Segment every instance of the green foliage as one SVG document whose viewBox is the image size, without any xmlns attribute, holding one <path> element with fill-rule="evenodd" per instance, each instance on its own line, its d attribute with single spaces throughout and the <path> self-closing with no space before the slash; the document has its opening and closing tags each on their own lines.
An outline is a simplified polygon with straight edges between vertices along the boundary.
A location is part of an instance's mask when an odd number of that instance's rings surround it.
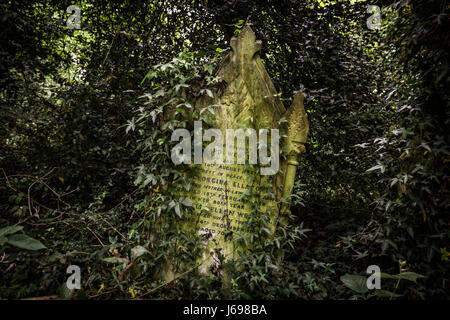
<svg viewBox="0 0 450 320">
<path fill-rule="evenodd" d="M 403 296 L 401 294 L 397 294 L 396 292 L 401 280 L 406 280 L 414 282 L 420 278 L 425 278 L 425 277 L 414 272 L 405 271 L 407 272 L 402 272 L 396 275 L 391 275 L 387 273 L 376 273 L 372 275 L 381 279 L 396 279 L 397 281 L 393 292 L 385 290 L 379 289 L 374 289 L 373 293 L 363 295 L 369 292 L 369 289 L 367 285 L 367 278 L 363 276 L 357 275 L 351 275 L 347 274 L 339 278 L 344 284 L 345 286 L 358 293 L 365 299 L 373 297 L 390 298 L 390 299 L 399 297 Z"/>
</svg>

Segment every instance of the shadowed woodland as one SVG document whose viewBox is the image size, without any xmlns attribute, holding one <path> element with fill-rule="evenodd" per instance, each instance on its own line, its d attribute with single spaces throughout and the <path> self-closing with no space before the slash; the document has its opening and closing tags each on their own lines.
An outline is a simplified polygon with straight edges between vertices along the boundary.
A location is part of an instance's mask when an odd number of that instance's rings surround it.
<svg viewBox="0 0 450 320">
<path fill-rule="evenodd" d="M 443 0 L 391 1 L 249 1 L 241 0 L 219 1 L 49 1 L 7 1 L 0 4 L 2 28 L 0 35 L 0 299 L 18 299 L 34 297 L 73 299 L 447 299 L 449 292 L 449 167 L 450 163 L 448 90 L 449 86 L 449 3 Z M 303 90 L 309 123 L 306 152 L 301 155 L 290 204 L 292 209 L 287 223 L 279 227 L 273 237 L 268 237 L 261 226 L 245 239 L 253 248 L 233 261 L 227 260 L 211 275 L 203 275 L 197 268 L 196 256 L 201 252 L 202 241 L 186 234 L 176 226 L 192 208 L 177 196 L 174 187 L 184 171 L 170 161 L 170 136 L 186 109 L 179 109 L 174 117 L 168 117 L 164 107 L 182 92 L 193 97 L 212 94 L 222 83 L 214 74 L 220 60 L 230 52 L 229 40 L 249 24 L 262 44 L 260 56 L 286 108 L 290 107 L 295 90 Z M 377 265 L 383 273 L 381 290 L 366 289 L 367 267 Z M 68 265 L 78 265 L 81 270 L 81 290 L 69 290 L 65 285 Z M 368 5 L 380 6 L 382 19 L 379 28 L 368 28 Z M 81 9 L 80 29 L 68 28 L 68 6 L 75 4 Z M 157 276 L 167 262 L 180 272 L 174 281 L 166 282 Z M 190 115 L 207 122 L 207 113 Z M 258 226 L 265 222 L 254 218 Z"/>
</svg>

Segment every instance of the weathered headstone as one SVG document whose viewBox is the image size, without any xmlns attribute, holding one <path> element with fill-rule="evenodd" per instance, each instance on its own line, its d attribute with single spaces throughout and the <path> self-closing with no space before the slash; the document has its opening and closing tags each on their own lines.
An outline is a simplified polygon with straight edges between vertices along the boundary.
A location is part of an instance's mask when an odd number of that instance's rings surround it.
<svg viewBox="0 0 450 320">
<path fill-rule="evenodd" d="M 214 126 L 222 133 L 224 146 L 223 163 L 210 163 L 192 164 L 196 169 L 191 177 L 191 186 L 187 195 L 193 204 L 194 209 L 185 222 L 185 228 L 194 232 L 205 234 L 209 242 L 208 248 L 203 257 L 202 271 L 206 273 L 210 266 L 218 263 L 215 248 L 220 248 L 223 255 L 227 258 L 234 258 L 238 251 L 246 249 L 237 245 L 235 240 L 238 235 L 246 232 L 246 222 L 252 212 L 252 207 L 245 197 L 250 193 L 261 195 L 256 210 L 261 213 L 266 213 L 270 217 L 269 232 L 273 234 L 278 216 L 290 212 L 286 206 L 279 206 L 278 201 L 290 195 L 294 182 L 299 155 L 303 152 L 308 130 L 307 118 L 303 105 L 303 94 L 299 91 L 294 98 L 293 105 L 286 111 L 258 54 L 261 48 L 261 41 L 257 41 L 251 27 L 245 26 L 237 37 L 231 39 L 232 52 L 221 62 L 217 74 L 226 84 L 225 88 L 214 97 L 197 101 L 196 105 L 197 111 L 207 105 L 216 105 Z M 260 129 L 269 128 L 269 149 L 265 151 L 267 157 L 272 157 L 269 165 L 275 169 L 273 183 L 268 185 L 270 173 L 262 174 L 261 169 L 268 166 L 250 166 L 246 163 L 226 163 L 226 156 L 230 153 L 230 159 L 237 159 L 231 154 L 238 149 L 227 143 L 227 130 L 244 127 L 255 130 L 257 137 Z M 279 150 L 277 132 L 270 129 L 279 129 L 280 133 L 287 136 L 280 141 L 288 157 L 279 166 L 273 161 L 278 161 Z M 256 151 L 260 157 L 266 146 L 260 145 L 261 149 L 256 149 L 248 142 L 245 147 L 246 157 L 255 156 Z M 198 127 L 194 137 L 205 138 Z M 287 120 L 280 125 L 280 120 L 283 116 Z M 202 151 L 202 144 L 196 146 Z M 271 192 L 275 197 L 266 196 Z"/>
</svg>

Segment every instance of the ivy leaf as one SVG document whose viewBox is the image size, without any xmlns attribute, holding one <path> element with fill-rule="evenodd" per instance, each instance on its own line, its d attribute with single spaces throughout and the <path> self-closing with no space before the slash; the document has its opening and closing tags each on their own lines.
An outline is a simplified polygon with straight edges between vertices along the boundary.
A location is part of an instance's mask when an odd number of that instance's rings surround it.
<svg viewBox="0 0 450 320">
<path fill-rule="evenodd" d="M 175 87 L 175 91 L 177 92 L 179 91 L 181 87 L 189 88 L 189 85 L 185 84 L 177 84 Z"/>
<path fill-rule="evenodd" d="M 366 172 L 370 172 L 378 169 L 381 170 L 381 173 L 384 173 L 385 169 L 385 167 L 383 165 L 379 164 L 377 165 L 372 167 L 366 170 Z"/>
<path fill-rule="evenodd" d="M 131 121 L 130 119 L 127 124 L 126 131 L 126 133 L 127 135 L 130 130 L 134 131 L 135 129 L 135 125 L 136 125 L 134 116 Z"/>
<path fill-rule="evenodd" d="M 15 233 L 23 229 L 23 226 L 7 226 L 9 227 L 1 228 L 0 231 L 0 239 L 2 236 L 6 236 L 6 235 Z"/>
<path fill-rule="evenodd" d="M 426 278 L 425 276 L 418 274 L 414 272 L 403 272 L 395 276 L 395 278 L 400 279 L 408 280 L 410 281 L 417 282 L 415 281 L 419 278 Z"/>
<path fill-rule="evenodd" d="M 214 66 L 211 64 L 207 65 L 205 65 L 204 68 L 210 75 L 212 74 L 214 70 Z"/>
<path fill-rule="evenodd" d="M 146 178 L 144 182 L 144 186 L 146 186 L 150 183 L 152 183 L 152 185 L 155 185 L 157 182 L 157 180 L 156 180 L 154 175 L 150 173 L 146 175 Z"/>
<path fill-rule="evenodd" d="M 393 293 L 393 292 L 388 291 L 379 289 L 376 289 L 374 292 L 374 294 L 375 296 L 388 298 L 395 297 L 399 297 L 403 295 Z"/>
<path fill-rule="evenodd" d="M 174 68 L 172 64 L 171 63 L 167 63 L 161 66 L 161 71 L 165 72 L 164 71 L 168 68 L 174 69 L 172 68 Z"/>
<path fill-rule="evenodd" d="M 175 211 L 177 215 L 181 218 L 182 217 L 181 208 L 180 210 L 180 205 L 177 203 L 175 207 Z"/>
<path fill-rule="evenodd" d="M 22 234 L 16 234 L 18 235 L 13 235 L 10 237 L 8 237 L 8 243 L 19 248 L 30 250 L 35 250 L 46 249 L 46 247 L 39 241 L 26 235 Z"/>
<path fill-rule="evenodd" d="M 161 89 L 157 91 L 154 95 L 155 98 L 162 96 L 164 96 L 166 93 L 167 92 L 163 89 Z"/>
<path fill-rule="evenodd" d="M 354 291 L 358 292 L 359 293 L 366 293 L 368 290 L 367 285 L 367 281 L 366 277 L 357 275 L 353 275 L 345 274 L 345 275 L 340 277 L 340 279 L 344 284 L 346 286 Z"/>
<path fill-rule="evenodd" d="M 6 237 L 0 236 L 0 245 L 2 245 L 7 242 L 8 239 Z"/>
<path fill-rule="evenodd" d="M 169 209 L 173 208 L 176 204 L 177 203 L 173 200 L 171 201 L 170 201 L 169 205 L 168 203 Z"/>
<path fill-rule="evenodd" d="M 206 91 L 206 93 L 209 97 L 214 98 L 214 96 L 211 90 L 209 89 L 202 89 L 201 91 L 200 89 L 200 94 L 204 94 Z"/>
<path fill-rule="evenodd" d="M 150 80 L 155 77 L 157 76 L 157 72 L 153 70 L 150 70 L 146 75 L 141 82 L 141 86 L 145 81 L 145 80 L 149 79 Z"/>
<path fill-rule="evenodd" d="M 146 253 L 148 253 L 148 250 L 141 246 L 137 246 L 131 249 L 131 258 L 134 259 L 135 259 L 141 256 Z"/>
<path fill-rule="evenodd" d="M 70 289 L 68 288 L 66 283 L 63 283 L 58 289 L 58 296 L 63 300 L 71 300 L 74 294 L 75 290 L 76 289 Z"/>
<path fill-rule="evenodd" d="M 183 205 L 187 207 L 192 207 L 193 205 L 193 203 L 189 200 L 191 199 L 185 198 L 184 198 L 182 202 Z"/>
<path fill-rule="evenodd" d="M 106 257 L 108 258 L 103 258 L 102 261 L 108 263 L 117 264 L 119 263 L 128 264 L 129 260 L 125 258 L 115 257 Z"/>
<path fill-rule="evenodd" d="M 396 276 L 381 272 L 382 273 L 375 272 L 373 275 L 373 276 L 382 278 L 387 279 L 396 279 Z"/>
</svg>

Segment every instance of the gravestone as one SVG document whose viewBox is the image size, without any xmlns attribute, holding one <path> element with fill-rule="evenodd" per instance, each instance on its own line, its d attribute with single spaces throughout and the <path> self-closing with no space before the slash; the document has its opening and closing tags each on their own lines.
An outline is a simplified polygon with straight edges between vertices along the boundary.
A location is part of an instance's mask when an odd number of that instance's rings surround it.
<svg viewBox="0 0 450 320">
<path fill-rule="evenodd" d="M 269 129 L 269 150 L 266 155 L 275 156 L 278 162 L 279 147 L 285 148 L 286 158 L 279 163 L 279 168 L 270 180 L 270 174 L 262 175 L 261 167 L 233 162 L 191 164 L 195 169 L 190 177 L 191 186 L 186 196 L 193 203 L 193 210 L 186 218 L 184 226 L 187 230 L 205 235 L 208 242 L 207 249 L 202 258 L 201 271 L 206 273 L 213 267 L 218 265 L 218 248 L 226 259 L 235 258 L 239 251 L 247 248 L 237 244 L 236 238 L 247 232 L 246 223 L 251 214 L 267 214 L 270 218 L 268 232 L 268 236 L 273 233 L 280 215 L 289 214 L 287 206 L 278 204 L 279 199 L 290 196 L 294 182 L 299 156 L 303 151 L 308 131 L 308 123 L 303 104 L 303 95 L 299 90 L 294 97 L 292 106 L 286 111 L 258 54 L 261 49 L 261 41 L 256 41 L 255 35 L 249 26 L 245 26 L 237 37 L 232 38 L 230 43 L 232 50 L 219 65 L 217 75 L 225 82 L 225 88 L 212 97 L 199 98 L 194 107 L 199 111 L 207 105 L 216 105 L 214 125 L 226 138 L 227 129 L 250 128 L 257 133 L 264 128 Z M 251 203 L 246 198 L 246 194 L 260 194 L 258 207 L 252 209 Z M 237 147 L 224 146 L 223 160 L 229 153 L 232 160 L 232 152 L 237 152 Z M 248 151 L 251 155 L 255 150 L 247 143 L 244 148 L 248 157 Z M 279 146 L 276 133 L 272 129 L 279 129 L 279 136 L 284 135 Z M 200 137 L 204 134 L 197 128 L 197 133 Z"/>
</svg>

